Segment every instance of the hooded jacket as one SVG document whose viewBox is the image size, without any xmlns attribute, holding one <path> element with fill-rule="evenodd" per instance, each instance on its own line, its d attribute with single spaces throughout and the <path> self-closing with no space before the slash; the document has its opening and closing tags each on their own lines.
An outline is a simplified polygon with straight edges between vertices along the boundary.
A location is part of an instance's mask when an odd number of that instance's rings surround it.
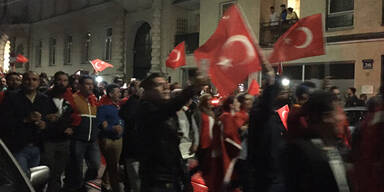
<svg viewBox="0 0 384 192">
<path fill-rule="evenodd" d="M 72 115 L 75 120 L 71 123 L 74 127 L 74 133 L 72 137 L 74 139 L 83 141 L 88 142 L 92 142 L 96 141 L 99 131 L 97 127 L 96 117 L 97 107 L 98 104 L 96 98 L 93 94 L 87 97 L 87 98 L 79 93 L 75 93 L 73 96 L 74 114 Z"/>
</svg>

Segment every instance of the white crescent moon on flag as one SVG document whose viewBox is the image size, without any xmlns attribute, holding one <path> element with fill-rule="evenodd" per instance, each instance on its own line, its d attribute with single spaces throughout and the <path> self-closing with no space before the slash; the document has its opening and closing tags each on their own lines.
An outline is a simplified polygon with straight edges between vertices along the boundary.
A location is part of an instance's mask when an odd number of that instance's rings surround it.
<svg viewBox="0 0 384 192">
<path fill-rule="evenodd" d="M 283 111 L 282 113 L 282 117 L 285 118 L 286 118 L 285 114 L 289 112 L 285 111 Z"/>
<path fill-rule="evenodd" d="M 254 59 L 256 56 L 256 52 L 254 47 L 247 37 L 243 35 L 233 35 L 235 36 L 231 36 L 224 44 L 223 49 L 227 47 L 233 43 L 236 42 L 238 42 L 242 43 L 245 47 L 246 48 L 247 58 L 246 58 L 239 64 L 243 64 L 249 61 L 250 60 Z"/>
<path fill-rule="evenodd" d="M 302 31 L 306 34 L 306 38 L 305 42 L 301 45 L 295 46 L 295 47 L 300 49 L 308 47 L 312 42 L 313 40 L 313 34 L 310 29 L 309 29 L 306 27 L 300 27 L 296 30 L 300 30 Z"/>
<path fill-rule="evenodd" d="M 178 50 L 174 50 L 171 52 L 175 52 L 177 55 L 176 59 L 170 61 L 173 62 L 178 62 L 181 56 L 181 52 Z"/>
<path fill-rule="evenodd" d="M 99 69 L 101 68 L 99 65 L 100 62 L 96 62 L 95 65 L 96 68 Z"/>
</svg>

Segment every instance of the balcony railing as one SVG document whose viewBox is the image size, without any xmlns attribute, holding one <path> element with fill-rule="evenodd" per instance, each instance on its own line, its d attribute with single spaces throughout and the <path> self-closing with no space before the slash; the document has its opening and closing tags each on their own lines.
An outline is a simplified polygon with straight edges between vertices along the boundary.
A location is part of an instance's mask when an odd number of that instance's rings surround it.
<svg viewBox="0 0 384 192">
<path fill-rule="evenodd" d="M 186 54 L 190 54 L 199 47 L 199 33 L 197 32 L 195 33 L 179 34 L 175 35 L 175 46 L 183 41 L 185 41 L 185 48 Z"/>
<path fill-rule="evenodd" d="M 284 22 L 282 22 L 276 21 L 278 22 L 273 22 L 261 23 L 260 30 L 260 36 L 259 43 L 261 47 L 272 47 L 274 43 L 278 40 L 278 38 L 286 32 L 297 20 L 288 20 Z"/>
</svg>

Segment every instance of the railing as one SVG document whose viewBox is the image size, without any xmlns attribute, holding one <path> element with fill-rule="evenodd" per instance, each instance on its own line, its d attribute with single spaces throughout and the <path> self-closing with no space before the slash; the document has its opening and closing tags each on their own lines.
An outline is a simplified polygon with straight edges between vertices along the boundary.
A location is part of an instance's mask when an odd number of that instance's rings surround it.
<svg viewBox="0 0 384 192">
<path fill-rule="evenodd" d="M 185 41 L 185 50 L 187 54 L 193 53 L 193 51 L 197 49 L 199 46 L 199 33 L 197 32 L 195 33 L 179 34 L 175 35 L 175 46 L 183 41 Z"/>
<path fill-rule="evenodd" d="M 283 22 L 279 21 L 273 22 L 261 23 L 260 30 L 260 36 L 259 43 L 261 47 L 272 47 L 274 43 L 278 40 L 278 38 L 286 32 L 293 24 L 297 22 L 297 20 L 288 20 Z"/>
</svg>

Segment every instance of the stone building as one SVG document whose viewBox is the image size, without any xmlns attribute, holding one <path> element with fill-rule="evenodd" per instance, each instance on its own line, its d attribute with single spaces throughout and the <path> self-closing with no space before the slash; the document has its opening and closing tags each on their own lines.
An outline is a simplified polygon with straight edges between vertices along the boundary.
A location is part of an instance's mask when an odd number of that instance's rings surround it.
<svg viewBox="0 0 384 192">
<path fill-rule="evenodd" d="M 269 22 L 270 6 L 274 6 L 279 13 L 281 3 L 293 8 L 300 18 L 322 12 L 327 55 L 302 59 L 284 63 L 284 75 L 291 79 L 293 85 L 305 80 L 312 80 L 320 86 L 325 77 L 330 77 L 332 83 L 344 90 L 348 87 L 356 87 L 359 93 L 376 94 L 383 78 L 384 48 L 383 43 L 384 5 L 383 0 L 372 0 L 368 1 L 356 0 L 238 0 L 231 1 L 227 0 L 28 0 L 2 0 L 8 3 L 8 9 L 3 15 L 0 11 L 0 65 L 4 64 L 4 48 L 8 41 L 12 52 L 23 52 L 31 61 L 25 66 L 17 66 L 17 70 L 31 69 L 40 72 L 46 72 L 51 76 L 57 69 L 72 73 L 79 69 L 92 70 L 88 60 L 98 58 L 109 62 L 116 67 L 104 71 L 100 75 L 110 78 L 115 75 L 142 78 L 149 72 L 161 72 L 169 76 L 171 81 L 184 82 L 194 75 L 196 69 L 192 51 L 205 42 L 215 30 L 222 13 L 231 3 L 238 3 L 246 18 L 265 55 L 270 55 L 275 38 L 271 38 L 271 28 Z M 187 65 L 177 70 L 166 69 L 165 64 L 166 57 L 176 44 L 184 40 L 187 42 Z"/>
</svg>

